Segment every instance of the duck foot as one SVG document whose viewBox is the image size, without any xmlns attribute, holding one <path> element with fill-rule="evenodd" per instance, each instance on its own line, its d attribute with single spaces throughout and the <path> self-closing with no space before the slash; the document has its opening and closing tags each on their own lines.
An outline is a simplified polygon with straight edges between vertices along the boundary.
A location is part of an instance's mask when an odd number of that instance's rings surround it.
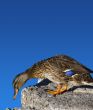
<svg viewBox="0 0 93 110">
<path fill-rule="evenodd" d="M 57 85 L 57 86 L 56 90 L 48 90 L 47 92 L 50 94 L 55 96 L 56 95 L 61 94 L 67 91 L 67 85 Z"/>
</svg>

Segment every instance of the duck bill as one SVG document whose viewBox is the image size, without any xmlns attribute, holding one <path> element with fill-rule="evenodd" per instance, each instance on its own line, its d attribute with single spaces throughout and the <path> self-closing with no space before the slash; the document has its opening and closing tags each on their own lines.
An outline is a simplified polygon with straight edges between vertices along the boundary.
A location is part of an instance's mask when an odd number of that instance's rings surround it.
<svg viewBox="0 0 93 110">
<path fill-rule="evenodd" d="M 19 90 L 17 88 L 16 90 L 15 88 L 14 93 L 13 99 L 15 100 Z"/>
</svg>

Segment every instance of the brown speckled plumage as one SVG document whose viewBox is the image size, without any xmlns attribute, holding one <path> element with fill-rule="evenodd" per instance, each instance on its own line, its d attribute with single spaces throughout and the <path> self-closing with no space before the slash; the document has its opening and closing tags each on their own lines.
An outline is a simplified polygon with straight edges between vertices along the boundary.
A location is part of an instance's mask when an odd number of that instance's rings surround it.
<svg viewBox="0 0 93 110">
<path fill-rule="evenodd" d="M 15 90 L 15 94 L 17 94 L 18 90 L 16 93 L 17 88 L 19 90 L 20 88 L 28 79 L 33 78 L 37 78 L 46 79 L 46 78 L 55 83 L 59 85 L 63 85 L 65 84 L 67 85 L 69 81 L 74 81 L 78 83 L 82 83 L 84 81 L 89 82 L 93 82 L 93 81 L 89 73 L 92 73 L 93 71 L 89 69 L 72 58 L 68 56 L 64 55 L 57 55 L 59 56 L 55 56 L 41 61 L 35 64 L 30 68 L 26 70 L 26 71 L 21 74 L 17 75 L 13 82 L 13 85 Z M 65 72 L 63 72 L 67 69 L 72 69 L 74 71 L 75 75 L 71 76 L 69 76 L 65 75 Z M 50 93 L 52 94 L 51 91 Z"/>
</svg>

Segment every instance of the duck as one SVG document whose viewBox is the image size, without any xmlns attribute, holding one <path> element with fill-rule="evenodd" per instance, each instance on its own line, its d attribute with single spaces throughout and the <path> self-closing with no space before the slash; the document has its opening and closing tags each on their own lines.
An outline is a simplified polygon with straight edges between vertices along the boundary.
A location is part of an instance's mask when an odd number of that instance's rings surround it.
<svg viewBox="0 0 93 110">
<path fill-rule="evenodd" d="M 13 98 L 16 99 L 16 97 L 20 89 L 29 79 L 36 78 L 43 79 L 41 80 L 47 79 L 56 84 L 56 86 L 55 90 L 47 90 L 48 93 L 52 95 L 56 95 L 61 94 L 67 91 L 68 91 L 68 85 L 70 81 L 72 81 L 80 85 L 81 84 L 83 84 L 83 82 L 89 83 L 93 82 L 93 80 L 90 74 L 91 73 L 93 73 L 93 70 L 90 69 L 76 60 L 69 56 L 65 55 L 57 55 L 52 57 L 39 61 L 23 72 L 18 74 L 19 75 L 16 75 L 13 81 L 14 94 Z"/>
</svg>

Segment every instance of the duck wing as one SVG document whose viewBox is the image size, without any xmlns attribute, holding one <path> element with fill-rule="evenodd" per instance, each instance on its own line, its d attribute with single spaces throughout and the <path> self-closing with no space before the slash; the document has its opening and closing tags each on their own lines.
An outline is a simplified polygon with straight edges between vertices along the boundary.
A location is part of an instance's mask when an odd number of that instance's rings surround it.
<svg viewBox="0 0 93 110">
<path fill-rule="evenodd" d="M 80 63 L 76 60 L 68 56 L 64 55 L 63 57 L 63 61 L 67 64 L 65 65 L 68 65 L 77 72 L 84 73 L 93 73 L 93 71 L 84 65 Z"/>
<path fill-rule="evenodd" d="M 75 71 L 77 73 L 84 73 L 82 74 L 86 73 L 84 74 L 89 73 L 93 73 L 93 71 L 84 65 L 80 63 L 76 60 L 66 55 L 57 55 L 59 56 L 52 57 L 47 60 L 51 63 L 49 64 L 52 64 L 56 67 L 60 69 L 62 70 L 60 71 L 65 71 L 67 69 L 71 69 Z"/>
</svg>

